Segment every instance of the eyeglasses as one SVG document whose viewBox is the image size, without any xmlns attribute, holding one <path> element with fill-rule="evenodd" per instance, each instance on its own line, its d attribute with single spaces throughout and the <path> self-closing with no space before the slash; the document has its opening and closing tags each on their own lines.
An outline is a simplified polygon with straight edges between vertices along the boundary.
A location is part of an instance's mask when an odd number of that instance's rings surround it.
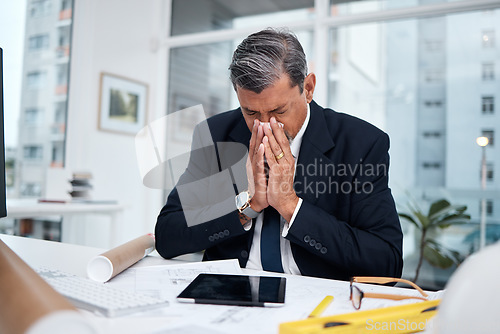
<svg viewBox="0 0 500 334">
<path fill-rule="evenodd" d="M 350 299 L 354 308 L 358 311 L 360 309 L 362 300 L 364 298 L 370 298 L 389 299 L 393 300 L 414 299 L 427 300 L 428 295 L 418 286 L 414 283 L 410 281 L 404 279 L 385 277 L 369 277 L 365 276 L 363 277 L 359 276 L 357 277 L 352 277 L 350 283 Z M 382 284 L 394 282 L 400 282 L 405 283 L 410 285 L 418 291 L 424 297 L 417 296 L 395 295 L 391 294 L 371 293 L 366 293 L 353 284 L 354 282 L 359 283 L 375 283 Z"/>
</svg>

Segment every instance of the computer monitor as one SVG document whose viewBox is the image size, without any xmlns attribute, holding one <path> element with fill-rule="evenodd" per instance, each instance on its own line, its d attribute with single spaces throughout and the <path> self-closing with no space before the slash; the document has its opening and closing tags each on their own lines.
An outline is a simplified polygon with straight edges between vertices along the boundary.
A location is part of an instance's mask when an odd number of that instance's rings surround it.
<svg viewBox="0 0 500 334">
<path fill-rule="evenodd" d="M 6 217 L 7 213 L 6 206 L 6 193 L 5 170 L 5 156 L 4 133 L 4 114 L 3 91 L 3 51 L 0 47 L 0 217 Z"/>
</svg>

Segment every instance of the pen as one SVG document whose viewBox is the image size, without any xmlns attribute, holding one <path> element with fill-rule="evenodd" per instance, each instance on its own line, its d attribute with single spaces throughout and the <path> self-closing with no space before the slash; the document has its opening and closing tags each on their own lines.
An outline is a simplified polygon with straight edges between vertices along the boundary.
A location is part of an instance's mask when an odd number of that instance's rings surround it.
<svg viewBox="0 0 500 334">
<path fill-rule="evenodd" d="M 328 295 L 320 302 L 316 308 L 312 311 L 308 317 L 309 318 L 317 317 L 318 316 L 327 308 L 329 304 L 333 301 L 334 297 L 330 295 Z"/>
</svg>

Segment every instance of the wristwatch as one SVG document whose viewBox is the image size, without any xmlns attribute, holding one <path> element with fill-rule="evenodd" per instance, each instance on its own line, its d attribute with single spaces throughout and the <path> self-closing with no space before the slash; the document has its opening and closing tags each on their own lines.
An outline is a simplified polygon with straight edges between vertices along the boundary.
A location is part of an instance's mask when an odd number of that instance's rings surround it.
<svg viewBox="0 0 500 334">
<path fill-rule="evenodd" d="M 256 211 L 251 208 L 250 203 L 251 197 L 248 191 L 243 191 L 235 197 L 236 206 L 239 212 L 244 214 L 250 218 L 256 218 L 260 213 Z"/>
</svg>

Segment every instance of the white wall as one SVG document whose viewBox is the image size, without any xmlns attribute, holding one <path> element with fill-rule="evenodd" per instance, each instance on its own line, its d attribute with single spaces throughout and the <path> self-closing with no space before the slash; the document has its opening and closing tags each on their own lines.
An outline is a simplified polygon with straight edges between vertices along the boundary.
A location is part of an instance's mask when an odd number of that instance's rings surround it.
<svg viewBox="0 0 500 334">
<path fill-rule="evenodd" d="M 165 113 L 163 100 L 165 75 L 164 68 L 165 57 L 159 52 L 155 50 L 154 43 L 161 36 L 163 6 L 161 0 L 142 1 L 138 0 L 75 0 L 67 129 L 66 165 L 68 169 L 90 171 L 93 175 L 93 197 L 100 199 L 115 199 L 127 206 L 119 224 L 118 243 L 122 243 L 144 233 L 153 232 L 156 218 L 162 206 L 162 191 L 147 189 L 142 183 L 136 159 L 134 136 L 101 131 L 98 129 L 100 72 L 106 72 L 130 78 L 148 84 L 149 88 L 147 115 L 149 121 L 159 118 Z M 110 246 L 107 242 L 109 235 L 109 225 L 105 218 L 95 215 L 79 220 L 77 243 L 106 248 Z"/>
</svg>

